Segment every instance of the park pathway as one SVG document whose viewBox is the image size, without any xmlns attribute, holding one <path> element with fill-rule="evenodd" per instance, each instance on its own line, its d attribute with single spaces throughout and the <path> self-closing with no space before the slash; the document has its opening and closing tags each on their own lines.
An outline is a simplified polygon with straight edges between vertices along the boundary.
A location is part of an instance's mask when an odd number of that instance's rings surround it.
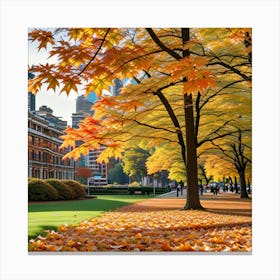
<svg viewBox="0 0 280 280">
<path fill-rule="evenodd" d="M 202 206 L 208 211 L 214 213 L 244 216 L 250 217 L 252 214 L 252 199 L 241 199 L 239 194 L 231 193 L 219 193 L 218 195 L 214 195 L 211 193 L 204 193 L 200 198 Z M 184 207 L 186 199 L 185 189 L 183 195 L 176 196 L 176 190 L 163 195 L 158 196 L 154 198 L 146 200 L 126 206 L 119 208 L 118 211 L 145 211 L 168 210 L 176 210 L 181 209 Z"/>
</svg>

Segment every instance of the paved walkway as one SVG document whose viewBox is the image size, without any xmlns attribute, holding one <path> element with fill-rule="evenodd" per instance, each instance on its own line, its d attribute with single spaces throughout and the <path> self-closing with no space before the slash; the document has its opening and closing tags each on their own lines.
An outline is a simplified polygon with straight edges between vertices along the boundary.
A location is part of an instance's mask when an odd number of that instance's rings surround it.
<svg viewBox="0 0 280 280">
<path fill-rule="evenodd" d="M 203 195 L 201 195 L 199 194 L 201 199 L 206 199 L 210 197 L 223 198 L 239 198 L 240 196 L 240 194 L 238 194 L 230 192 L 219 192 L 218 195 L 215 196 L 213 193 L 207 192 L 208 193 L 203 193 Z M 179 197 L 177 197 L 177 192 L 176 190 L 163 194 L 156 196 L 159 198 L 184 198 L 185 200 L 186 196 L 186 191 L 184 188 L 182 196 L 180 191 L 179 193 Z"/>
<path fill-rule="evenodd" d="M 211 193 L 206 193 L 199 197 L 202 205 L 207 211 L 215 213 L 243 216 L 252 217 L 252 199 L 241 199 L 239 194 L 231 193 L 219 193 L 218 195 L 214 195 Z M 186 202 L 186 194 L 184 190 L 183 196 L 176 197 L 176 191 L 163 195 L 161 195 L 155 198 L 150 199 L 129 205 L 123 207 L 117 210 L 124 211 L 149 211 L 174 210 L 182 209 Z"/>
</svg>

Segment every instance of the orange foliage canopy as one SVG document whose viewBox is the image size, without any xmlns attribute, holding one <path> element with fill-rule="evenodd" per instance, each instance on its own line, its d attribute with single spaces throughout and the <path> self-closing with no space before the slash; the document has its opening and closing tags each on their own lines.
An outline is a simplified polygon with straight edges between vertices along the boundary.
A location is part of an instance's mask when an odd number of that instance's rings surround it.
<svg viewBox="0 0 280 280">
<path fill-rule="evenodd" d="M 215 80 L 210 71 L 203 69 L 208 61 L 205 57 L 181 57 L 172 50 L 177 49 L 183 51 L 182 42 L 177 34 L 177 39 L 174 39 L 177 31 L 170 31 L 163 29 L 159 29 L 157 34 L 158 38 L 165 37 L 170 39 L 161 39 L 172 51 L 176 59 L 168 57 L 163 49 L 156 45 L 144 29 L 129 29 L 111 28 L 105 29 L 101 28 L 93 29 L 69 28 L 71 29 L 59 29 L 52 32 L 43 30 L 35 29 L 29 33 L 29 40 L 39 42 L 38 49 L 47 48 L 48 44 L 51 48 L 49 51 L 50 57 L 57 56 L 59 62 L 56 64 L 37 65 L 32 67 L 31 71 L 38 74 L 35 79 L 29 81 L 29 90 L 35 94 L 39 91 L 43 84 L 47 84 L 49 89 L 56 90 L 60 84 L 62 87 L 60 92 L 65 92 L 68 96 L 71 90 L 78 92 L 78 85 L 82 85 L 86 95 L 94 91 L 100 97 L 104 89 L 108 89 L 115 78 L 134 78 L 142 73 L 156 71 L 157 75 L 161 80 L 164 76 L 158 74 L 162 73 L 170 77 L 169 83 L 183 82 L 184 77 L 189 78 L 184 81 L 184 89 L 183 93 L 193 93 L 215 85 Z M 56 32 L 61 32 L 66 39 L 57 39 Z M 188 42 L 188 47 L 200 43 L 194 40 Z"/>
<path fill-rule="evenodd" d="M 149 139 L 147 146 L 151 147 L 165 142 L 178 144 L 177 133 L 181 132 L 183 136 L 186 125 L 180 118 L 184 114 L 182 101 L 184 95 L 197 94 L 198 92 L 203 96 L 206 91 L 215 87 L 223 73 L 230 73 L 234 79 L 242 77 L 248 82 L 251 78 L 246 76 L 247 69 L 244 63 L 237 63 L 236 60 L 247 56 L 250 50 L 244 46 L 244 39 L 249 47 L 250 29 L 192 29 L 188 42 L 183 42 L 182 28 L 174 28 L 63 28 L 51 31 L 35 29 L 29 33 L 29 40 L 38 42 L 38 49 L 46 48 L 51 57 L 57 57 L 57 63 L 33 66 L 30 70 L 35 74 L 35 78 L 29 80 L 29 91 L 37 94 L 45 83 L 48 90 L 60 91 L 69 95 L 71 91 L 82 92 L 86 95 L 94 91 L 101 98 L 94 106 L 95 113 L 94 117 L 87 117 L 80 125 L 78 129 L 68 128 L 63 138 L 64 142 L 61 148 L 70 146 L 74 148 L 67 156 L 76 159 L 82 154 L 87 154 L 89 150 L 97 149 L 102 145 L 106 147 L 98 160 L 107 162 L 109 157 L 122 157 L 123 151 L 129 147 L 131 139 Z M 137 84 L 126 86 L 118 97 L 104 96 L 104 90 L 108 89 L 116 78 L 122 79 L 126 78 L 133 79 Z M 83 141 L 82 145 L 75 147 L 75 142 L 79 140 Z M 156 117 L 163 122 L 159 123 L 154 121 Z M 185 51 L 190 51 L 190 55 L 184 56 Z M 169 117 L 166 112 L 170 104 Z M 173 112 L 173 122 L 169 118 Z M 177 116 L 179 126 L 174 120 Z M 161 105 L 158 97 L 161 93 Z"/>
<path fill-rule="evenodd" d="M 173 50 L 178 49 L 179 53 L 184 51 L 180 29 L 156 29 L 156 35 L 166 47 L 170 49 L 171 57 L 160 45 L 156 44 L 146 30 L 142 28 L 127 29 L 117 28 L 68 28 L 49 31 L 34 29 L 29 34 L 29 40 L 39 42 L 39 50 L 43 48 L 47 49 L 51 57 L 57 57 L 57 64 L 35 65 L 29 70 L 36 74 L 36 78 L 29 80 L 29 91 L 36 94 L 45 83 L 48 90 L 64 92 L 68 95 L 72 90 L 77 92 L 82 89 L 86 95 L 94 91 L 101 98 L 95 105 L 96 114 L 94 118 L 88 116 L 80 125 L 78 129 L 68 128 L 63 138 L 64 142 L 61 148 L 70 146 L 74 148 L 67 156 L 77 159 L 80 154 L 87 154 L 89 150 L 98 148 L 102 145 L 107 148 L 100 157 L 100 161 L 108 161 L 108 156 L 121 157 L 126 145 L 125 144 L 132 134 L 128 135 L 132 122 L 135 126 L 137 121 L 133 113 L 145 110 L 152 106 L 154 99 L 153 95 L 161 88 L 170 88 L 181 84 L 181 94 L 196 92 L 215 86 L 215 80 L 211 72 L 207 68 L 208 59 L 198 56 L 184 58 Z M 102 92 L 110 87 L 115 78 L 127 78 L 136 80 L 139 84 L 127 89 L 121 98 L 102 96 Z M 194 38 L 188 42 L 188 47 L 198 44 Z M 75 148 L 75 141 L 81 140 L 85 143 Z M 116 137 L 120 133 L 124 137 Z M 155 138 L 159 138 L 157 134 Z"/>
</svg>

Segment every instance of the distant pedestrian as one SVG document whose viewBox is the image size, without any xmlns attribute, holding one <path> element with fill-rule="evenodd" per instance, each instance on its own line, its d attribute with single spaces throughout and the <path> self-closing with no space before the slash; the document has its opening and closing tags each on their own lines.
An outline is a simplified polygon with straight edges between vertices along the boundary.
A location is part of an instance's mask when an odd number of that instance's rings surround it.
<svg viewBox="0 0 280 280">
<path fill-rule="evenodd" d="M 249 184 L 248 187 L 248 194 L 251 194 L 251 188 Z"/>
<path fill-rule="evenodd" d="M 184 185 L 182 181 L 182 179 L 179 184 L 180 185 L 181 197 L 183 194 Z"/>
<path fill-rule="evenodd" d="M 171 189 L 170 185 L 167 185 L 167 189 L 169 193 L 171 190 Z"/>
<path fill-rule="evenodd" d="M 201 184 L 199 184 L 200 192 L 201 195 L 203 195 L 203 185 Z"/>
<path fill-rule="evenodd" d="M 215 185 L 214 188 L 214 193 L 212 194 L 217 195 L 218 193 L 218 185 Z"/>
<path fill-rule="evenodd" d="M 179 197 L 180 186 L 176 181 L 175 183 L 176 193 L 177 197 Z"/>
</svg>

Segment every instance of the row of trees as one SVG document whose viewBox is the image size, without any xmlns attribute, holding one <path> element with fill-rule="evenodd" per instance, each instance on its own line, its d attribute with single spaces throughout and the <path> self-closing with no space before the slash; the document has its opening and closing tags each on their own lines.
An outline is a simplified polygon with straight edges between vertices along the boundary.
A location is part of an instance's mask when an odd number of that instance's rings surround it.
<svg viewBox="0 0 280 280">
<path fill-rule="evenodd" d="M 241 197 L 247 197 L 246 186 L 246 179 L 251 177 L 251 77 L 252 55 L 251 29 L 237 28 L 110 28 L 71 28 L 51 30 L 33 29 L 29 34 L 30 40 L 39 42 L 39 49 L 48 47 L 49 54 L 57 58 L 57 63 L 33 66 L 32 70 L 37 76 L 29 82 L 30 90 L 36 94 L 46 83 L 48 90 L 60 91 L 69 94 L 71 90 L 78 91 L 82 85 L 86 95 L 95 90 L 100 99 L 94 106 L 95 114 L 85 119 L 77 129 L 67 128 L 62 147 L 71 145 L 74 149 L 66 156 L 77 158 L 82 154 L 87 154 L 89 150 L 98 148 L 103 144 L 106 148 L 98 159 L 107 163 L 110 157 L 120 158 L 139 148 L 147 152 L 145 164 L 149 175 L 164 170 L 168 170 L 170 178 L 187 181 L 188 189 L 185 209 L 202 209 L 197 191 L 198 179 L 198 163 L 204 166 L 209 174 L 216 176 L 232 175 L 240 177 Z M 115 78 L 128 78 L 134 81 L 123 88 L 119 96 L 110 96 L 102 94 L 113 82 Z M 76 141 L 83 141 L 82 145 L 75 147 Z"/>
</svg>

